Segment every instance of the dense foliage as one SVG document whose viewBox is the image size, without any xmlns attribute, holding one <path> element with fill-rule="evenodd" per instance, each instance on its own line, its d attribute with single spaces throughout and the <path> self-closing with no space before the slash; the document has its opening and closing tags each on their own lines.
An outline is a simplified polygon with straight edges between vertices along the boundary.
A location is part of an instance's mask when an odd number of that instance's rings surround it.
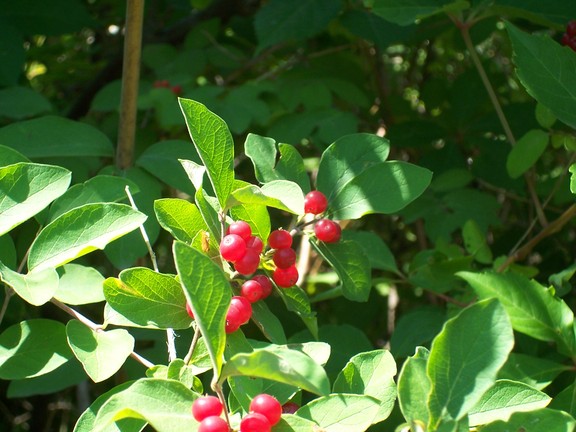
<svg viewBox="0 0 576 432">
<path fill-rule="evenodd" d="M 145 7 L 141 70 L 138 78 L 136 144 L 117 138 L 130 129 L 121 112 L 125 3 L 111 0 L 26 0 L 5 4 L 0 12 L 0 277 L 3 287 L 0 314 L 1 430 L 140 431 L 223 430 L 223 418 L 235 431 L 253 421 L 276 432 L 404 431 L 573 431 L 576 425 L 576 331 L 573 288 L 576 193 L 576 5 L 575 1 L 463 0 L 149 0 Z M 213 408 L 198 408 L 207 393 Z M 285 407 L 279 420 L 277 402 Z"/>
</svg>

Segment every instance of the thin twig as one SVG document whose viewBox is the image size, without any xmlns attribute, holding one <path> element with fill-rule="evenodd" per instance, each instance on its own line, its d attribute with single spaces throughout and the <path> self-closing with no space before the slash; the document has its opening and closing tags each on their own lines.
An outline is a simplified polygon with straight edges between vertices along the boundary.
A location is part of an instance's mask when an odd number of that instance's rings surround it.
<svg viewBox="0 0 576 432">
<path fill-rule="evenodd" d="M 189 350 L 184 359 L 184 364 L 188 365 L 192 359 L 194 352 L 201 334 L 199 327 L 199 326 L 196 325 L 192 341 Z"/>
<path fill-rule="evenodd" d="M 5 297 L 0 310 L 0 326 L 2 322 L 5 315 L 11 298 L 14 294 L 14 292 L 12 288 L 6 285 L 5 288 Z"/>
<path fill-rule="evenodd" d="M 212 383 L 212 388 L 213 390 L 217 395 L 219 399 L 223 406 L 224 416 L 225 414 L 225 419 L 231 429 L 230 422 L 230 418 L 229 418 L 227 405 L 226 398 L 224 394 L 221 386 L 219 382 L 216 381 Z"/>
</svg>

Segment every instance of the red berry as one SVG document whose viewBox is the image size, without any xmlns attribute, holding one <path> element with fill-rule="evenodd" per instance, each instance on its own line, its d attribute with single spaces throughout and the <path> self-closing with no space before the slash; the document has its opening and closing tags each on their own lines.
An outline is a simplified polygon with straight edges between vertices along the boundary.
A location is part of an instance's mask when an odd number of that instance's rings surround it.
<svg viewBox="0 0 576 432">
<path fill-rule="evenodd" d="M 186 310 L 189 316 L 193 319 L 195 318 L 190 303 L 187 302 L 186 305 Z"/>
<path fill-rule="evenodd" d="M 259 255 L 263 250 L 264 245 L 262 241 L 259 237 L 255 236 L 251 236 L 246 242 L 246 244 L 247 248 L 255 250 Z"/>
<path fill-rule="evenodd" d="M 229 432 L 229 427 L 226 421 L 220 417 L 216 416 L 211 416 L 202 420 L 197 431 L 200 432 Z"/>
<path fill-rule="evenodd" d="M 293 249 L 289 248 L 282 249 L 277 249 L 273 256 L 273 260 L 277 267 L 284 269 L 288 268 L 295 264 L 296 260 L 296 253 Z"/>
<path fill-rule="evenodd" d="M 204 396 L 198 398 L 193 402 L 192 407 L 192 413 L 194 418 L 199 422 L 203 420 L 208 417 L 215 416 L 220 416 L 224 407 L 218 398 L 214 396 Z"/>
<path fill-rule="evenodd" d="M 241 220 L 231 224 L 228 228 L 227 234 L 236 234 L 243 238 L 246 241 L 248 241 L 252 234 L 251 226 L 246 222 Z"/>
<path fill-rule="evenodd" d="M 334 243 L 340 240 L 341 234 L 341 228 L 339 224 L 331 220 L 327 219 L 321 219 L 315 224 L 314 229 L 317 238 L 321 241 L 327 243 Z"/>
<path fill-rule="evenodd" d="M 157 80 L 153 83 L 153 87 L 158 88 L 166 88 L 170 87 L 170 84 L 168 80 Z"/>
<path fill-rule="evenodd" d="M 282 411 L 282 407 L 278 400 L 272 396 L 267 394 L 261 394 L 255 397 L 254 397 L 250 404 L 250 412 L 258 413 L 264 415 L 268 420 L 272 426 L 278 423 L 281 417 Z"/>
<path fill-rule="evenodd" d="M 245 256 L 246 252 L 246 242 L 239 236 L 235 234 L 229 234 L 224 237 L 220 245 L 220 253 L 223 258 L 227 261 L 234 262 L 239 260 Z"/>
<path fill-rule="evenodd" d="M 260 254 L 253 249 L 246 249 L 244 256 L 238 260 L 234 264 L 235 270 L 239 273 L 243 275 L 249 275 L 253 273 L 257 270 L 260 263 Z"/>
<path fill-rule="evenodd" d="M 245 298 L 241 296 L 232 296 L 230 307 L 236 307 L 240 311 L 241 315 L 240 319 L 242 324 L 247 323 L 250 319 L 252 315 L 252 307 L 250 302 Z"/>
<path fill-rule="evenodd" d="M 573 20 L 567 23 L 566 32 L 569 36 L 574 37 L 576 36 L 576 20 Z"/>
<path fill-rule="evenodd" d="M 294 414 L 300 407 L 299 405 L 293 402 L 286 402 L 282 407 L 282 413 L 289 414 Z"/>
<path fill-rule="evenodd" d="M 180 85 L 176 85 L 172 87 L 171 90 L 172 91 L 174 95 L 179 96 L 182 94 L 182 87 Z"/>
<path fill-rule="evenodd" d="M 564 33 L 562 37 L 561 42 L 562 45 L 569 46 L 571 39 L 571 37 L 566 33 Z"/>
<path fill-rule="evenodd" d="M 292 237 L 289 232 L 285 230 L 279 229 L 280 230 L 275 230 L 271 232 L 268 238 L 268 242 L 269 246 L 273 249 L 279 249 L 290 248 L 292 244 Z"/>
<path fill-rule="evenodd" d="M 249 413 L 241 420 L 240 425 L 240 432 L 271 432 L 271 425 L 267 418 L 263 415 L 258 413 Z"/>
<path fill-rule="evenodd" d="M 231 305 L 227 311 L 225 327 L 225 331 L 227 334 L 232 333 L 239 329 L 242 324 L 242 318 L 243 316 L 241 311 L 236 307 Z"/>
<path fill-rule="evenodd" d="M 257 282 L 261 285 L 263 290 L 261 298 L 261 300 L 267 298 L 272 292 L 273 288 L 272 284 L 270 280 L 267 276 L 263 275 L 256 275 L 251 279 Z"/>
<path fill-rule="evenodd" d="M 280 287 L 284 288 L 288 288 L 293 286 L 297 283 L 299 275 L 297 270 L 295 266 L 292 266 L 286 269 L 278 268 L 274 270 L 273 276 L 274 282 Z"/>
<path fill-rule="evenodd" d="M 251 279 L 243 283 L 241 287 L 241 293 L 242 297 L 246 298 L 250 303 L 254 303 L 261 299 L 263 294 L 263 289 L 261 284 L 255 280 Z"/>
<path fill-rule="evenodd" d="M 310 213 L 316 215 L 324 212 L 328 206 L 328 202 L 326 196 L 322 192 L 318 191 L 312 191 L 305 195 L 304 205 L 304 209 L 305 213 Z"/>
</svg>

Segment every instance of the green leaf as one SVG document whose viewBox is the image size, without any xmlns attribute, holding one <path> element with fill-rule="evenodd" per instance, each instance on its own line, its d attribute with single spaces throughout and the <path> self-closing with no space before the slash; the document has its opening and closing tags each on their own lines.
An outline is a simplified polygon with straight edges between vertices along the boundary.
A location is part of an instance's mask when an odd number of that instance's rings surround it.
<svg viewBox="0 0 576 432">
<path fill-rule="evenodd" d="M 185 200 L 176 198 L 167 198 L 154 201 L 154 210 L 159 223 L 167 231 L 176 239 L 188 244 L 191 244 L 194 238 L 199 232 L 208 229 L 204 221 L 201 214 L 196 205 Z"/>
<path fill-rule="evenodd" d="M 30 162 L 30 160 L 26 157 L 17 151 L 9 147 L 0 144 L 0 167 L 3 167 L 21 162 Z"/>
<path fill-rule="evenodd" d="M 187 300 L 191 305 L 197 324 L 205 341 L 207 349 L 211 359 L 214 371 L 214 381 L 218 380 L 222 366 L 226 340 L 225 327 L 226 316 L 232 295 L 230 285 L 222 269 L 215 264 L 211 259 L 202 253 L 180 242 L 175 242 L 173 248 L 176 266 L 184 291 Z"/>
<path fill-rule="evenodd" d="M 49 220 L 51 221 L 66 212 L 72 209 L 86 204 L 110 202 L 119 202 L 127 199 L 126 187 L 129 186 L 130 193 L 135 196 L 139 191 L 139 187 L 133 182 L 126 178 L 108 175 L 98 175 L 81 184 L 78 184 L 71 187 L 61 196 L 54 201 L 50 208 Z"/>
<path fill-rule="evenodd" d="M 134 339 L 125 329 L 118 329 L 107 331 L 94 331 L 79 321 L 75 320 L 70 320 L 66 326 L 66 332 L 68 343 L 77 359 L 81 362 L 88 376 L 95 382 L 100 382 L 110 377 L 117 372 L 131 353 L 134 347 Z"/>
<path fill-rule="evenodd" d="M 535 111 L 535 116 L 539 124 L 542 128 L 549 129 L 553 126 L 557 119 L 555 117 L 550 109 L 539 103 L 537 103 Z"/>
<path fill-rule="evenodd" d="M 506 379 L 524 383 L 536 389 L 541 390 L 548 386 L 556 377 L 569 368 L 569 366 L 554 362 L 543 358 L 517 353 L 511 353 L 507 361 L 498 373 L 498 379 Z"/>
<path fill-rule="evenodd" d="M 193 196 L 195 191 L 190 182 L 179 161 L 180 159 L 192 160 L 197 163 L 201 163 L 198 153 L 193 145 L 189 141 L 175 140 L 169 140 L 165 141 L 161 141 L 147 148 L 134 163 L 143 168 L 148 172 L 172 187 Z"/>
<path fill-rule="evenodd" d="M 399 405 L 403 415 L 409 424 L 420 424 L 422 430 L 429 421 L 429 413 L 427 405 L 427 397 L 431 389 L 431 382 L 426 372 L 429 355 L 429 351 L 425 348 L 421 347 L 417 347 L 416 352 L 413 356 L 407 358 L 400 372 L 398 379 L 398 395 Z"/>
<path fill-rule="evenodd" d="M 248 185 L 232 191 L 232 198 L 239 203 L 248 204 L 257 204 L 280 209 L 298 215 L 304 215 L 304 195 L 299 185 L 293 182 L 285 180 L 274 180 L 265 184 L 261 187 L 254 185 Z M 227 204 L 230 206 L 234 205 L 234 202 Z"/>
<path fill-rule="evenodd" d="M 230 215 L 234 221 L 242 220 L 248 223 L 252 230 L 252 235 L 260 237 L 262 239 L 267 239 L 271 229 L 270 215 L 269 215 L 267 207 L 265 205 L 251 204 L 241 204 L 230 209 Z"/>
<path fill-rule="evenodd" d="M 47 98 L 28 87 L 11 87 L 0 90 L 0 117 L 6 117 L 17 120 L 42 114 L 52 110 L 52 106 Z"/>
<path fill-rule="evenodd" d="M 15 149 L 29 158 L 58 157 L 113 157 L 114 151 L 111 141 L 104 133 L 94 127 L 87 124 L 70 120 L 65 118 L 52 116 L 43 117 L 11 124 L 0 129 L 0 142 Z"/>
<path fill-rule="evenodd" d="M 478 262 L 484 264 L 491 264 L 493 259 L 492 253 L 486 241 L 486 234 L 482 231 L 477 223 L 473 219 L 469 219 L 464 225 L 462 229 L 462 234 L 465 248 L 474 258 Z"/>
<path fill-rule="evenodd" d="M 561 410 L 569 413 L 573 418 L 576 414 L 576 384 L 572 383 L 557 394 L 552 401 L 548 407 L 552 409 Z"/>
<path fill-rule="evenodd" d="M 221 207 L 223 208 L 231 192 L 234 179 L 233 163 L 234 155 L 234 144 L 226 123 L 219 117 L 207 109 L 203 104 L 187 99 L 179 98 L 179 103 L 187 125 L 190 136 L 204 165 Z"/>
<path fill-rule="evenodd" d="M 278 43 L 295 40 L 303 40 L 324 30 L 330 21 L 336 17 L 341 8 L 341 1 L 335 0 L 320 0 L 305 2 L 294 0 L 272 0 L 256 12 L 254 24 L 256 33 L 259 43 L 259 50 Z"/>
<path fill-rule="evenodd" d="M 401 25 L 408 25 L 413 23 L 417 20 L 425 18 L 442 12 L 446 9 L 451 10 L 455 10 L 465 9 L 469 6 L 467 1 L 441 0 L 364 0 L 366 4 L 372 5 L 372 12 L 391 22 Z"/>
<path fill-rule="evenodd" d="M 509 319 L 503 306 L 497 300 L 489 299 L 477 303 L 463 310 L 455 317 L 447 321 L 443 329 L 432 343 L 427 368 L 432 387 L 427 401 L 430 413 L 429 428 L 434 431 L 443 420 L 460 420 L 476 405 L 482 396 L 495 382 L 497 372 L 504 363 L 513 346 L 514 338 Z"/>
<path fill-rule="evenodd" d="M 341 237 L 345 240 L 352 240 L 362 247 L 370 263 L 371 268 L 389 271 L 397 274 L 399 271 L 393 254 L 387 245 L 376 232 L 356 230 L 344 230 Z"/>
<path fill-rule="evenodd" d="M 55 294 L 59 285 L 58 275 L 53 268 L 47 268 L 41 271 L 31 272 L 27 275 L 23 275 L 10 269 L 0 262 L 0 280 L 13 289 L 19 296 L 32 305 L 39 306 L 44 304 L 50 300 Z"/>
<path fill-rule="evenodd" d="M 299 409 L 296 413 L 297 416 L 316 422 L 324 431 L 329 432 L 363 432 L 373 423 L 373 419 L 377 416 L 379 409 L 379 401 L 369 396 L 364 395 L 346 394 L 333 394 L 315 399 Z"/>
<path fill-rule="evenodd" d="M 261 349 L 256 349 L 249 353 L 240 353 L 233 356 L 226 362 L 222 371 L 221 381 L 230 376 L 241 375 L 264 378 L 299 387 L 314 394 L 325 395 L 329 393 L 330 387 L 328 378 L 323 368 L 310 357 L 302 352 L 285 347 L 273 346 Z"/>
<path fill-rule="evenodd" d="M 405 162 L 395 161 L 377 163 L 352 178 L 339 189 L 329 193 L 329 211 L 334 219 L 357 219 L 367 214 L 374 213 L 392 214 L 399 211 L 423 193 L 431 181 L 432 173 L 428 170 Z M 379 181 L 374 181 L 375 177 Z"/>
<path fill-rule="evenodd" d="M 314 430 L 314 428 L 318 425 L 314 422 L 294 415 L 288 414 L 284 414 L 281 419 L 274 427 L 274 432 L 309 432 Z"/>
<path fill-rule="evenodd" d="M 547 27 L 555 24 L 564 26 L 569 20 L 576 16 L 576 5 L 571 2 L 555 2 L 545 3 L 539 0 L 524 0 L 520 2 L 516 0 L 499 0 L 491 5 L 490 10 L 498 14 L 504 14 L 510 17 L 518 17 Z"/>
<path fill-rule="evenodd" d="M 37 214 L 67 190 L 71 180 L 71 172 L 63 168 L 54 166 L 21 162 L 0 168 L 0 236 Z"/>
<path fill-rule="evenodd" d="M 540 340 L 547 341 L 555 341 L 563 352 L 573 355 L 576 351 L 574 330 L 573 326 L 574 320 L 573 313 L 563 300 L 557 298 L 537 282 L 521 275 L 509 272 L 504 274 L 486 273 L 479 274 L 467 272 L 461 272 L 457 274 L 467 281 L 481 299 L 497 298 L 505 308 L 515 330 Z"/>
<path fill-rule="evenodd" d="M 347 299 L 360 302 L 367 301 L 370 293 L 371 285 L 371 274 L 370 267 L 367 265 L 368 259 L 362 247 L 352 240 L 341 241 L 337 243 L 328 244 L 312 239 L 310 241 L 312 245 L 318 252 L 336 271 L 342 283 L 342 293 Z"/>
<path fill-rule="evenodd" d="M 281 322 L 275 314 L 271 312 L 265 302 L 257 302 L 251 305 L 253 310 L 252 319 L 262 332 L 267 339 L 276 344 L 282 344 L 286 343 L 286 336 Z"/>
<path fill-rule="evenodd" d="M 389 351 L 383 350 L 375 350 L 373 351 L 361 353 L 351 358 L 348 363 L 338 376 L 334 383 L 333 390 L 334 393 L 346 393 L 372 396 L 380 402 L 380 408 L 377 414 L 372 421 L 375 423 L 385 420 L 391 414 L 396 398 L 396 385 L 394 381 L 394 377 L 397 371 L 395 361 Z"/>
<path fill-rule="evenodd" d="M 85 205 L 71 210 L 58 217 L 42 230 L 32 244 L 28 258 L 28 268 L 33 271 L 62 265 L 97 249 L 103 249 L 108 243 L 137 228 L 145 221 L 146 215 L 124 204 L 106 203 L 96 203 Z"/>
<path fill-rule="evenodd" d="M 59 267 L 57 271 L 60 279 L 57 289 L 53 296 L 58 300 L 69 305 L 77 305 L 95 303 L 100 302 L 105 300 L 103 288 L 104 277 L 94 268 L 71 263 Z"/>
<path fill-rule="evenodd" d="M 297 286 L 292 287 L 279 290 L 279 294 L 286 305 L 287 309 L 298 314 L 311 333 L 314 338 L 318 339 L 318 327 L 316 313 L 312 311 L 309 297 L 303 289 Z"/>
<path fill-rule="evenodd" d="M 292 181 L 298 184 L 304 193 L 310 192 L 310 181 L 304 165 L 302 157 L 294 147 L 288 144 L 277 144 L 274 139 L 250 133 L 247 135 L 245 143 L 245 154 L 251 159 L 254 166 L 256 178 L 261 183 L 266 183 L 275 180 L 287 180 Z M 279 151 L 280 158 L 276 159 Z"/>
<path fill-rule="evenodd" d="M 29 378 L 49 373 L 68 361 L 73 355 L 67 343 L 64 324 L 48 319 L 32 319 L 10 326 L 0 334 L 0 378 L 7 380 Z"/>
<path fill-rule="evenodd" d="M 396 324 L 390 342 L 391 350 L 395 357 L 407 357 L 420 345 L 428 344 L 441 330 L 446 318 L 443 310 L 437 307 L 430 306 L 417 308 L 401 315 Z"/>
<path fill-rule="evenodd" d="M 198 423 L 192 416 L 191 405 L 198 396 L 179 381 L 147 378 L 137 381 L 124 390 L 111 396 L 99 409 L 94 422 L 95 426 L 94 432 L 108 431 L 114 422 L 126 418 L 133 418 L 145 420 L 158 432 L 191 431 L 197 431 Z"/>
<path fill-rule="evenodd" d="M 539 129 L 534 129 L 529 131 L 518 140 L 508 155 L 506 167 L 509 175 L 513 178 L 518 178 L 534 165 L 547 148 L 549 137 L 548 133 Z"/>
<path fill-rule="evenodd" d="M 9 234 L 4 234 L 6 235 L 0 236 L 0 262 L 5 263 L 7 268 L 13 269 L 17 269 L 17 253 L 16 248 L 14 242 Z"/>
<path fill-rule="evenodd" d="M 562 411 L 558 411 L 546 408 L 541 409 L 528 412 L 522 412 L 513 414 L 507 422 L 499 420 L 483 427 L 481 432 L 515 432 L 523 430 L 527 432 L 539 432 L 543 431 L 550 432 L 572 432 L 576 426 L 576 421 L 568 414 Z"/>
<path fill-rule="evenodd" d="M 104 294 L 109 306 L 122 316 L 122 320 L 117 323 L 112 315 L 108 323 L 113 324 L 126 325 L 125 318 L 135 326 L 163 329 L 169 328 L 182 329 L 190 327 L 191 321 L 186 311 L 186 300 L 180 284 L 174 276 L 158 273 L 150 269 L 142 267 L 124 269 L 119 275 L 119 279 L 113 278 L 106 279 L 104 283 Z"/>
<path fill-rule="evenodd" d="M 576 129 L 576 76 L 572 73 L 576 68 L 576 57 L 570 47 L 563 47 L 547 36 L 526 34 L 507 22 L 506 27 L 511 40 L 514 52 L 514 61 L 517 67 L 517 73 L 520 80 L 528 92 L 532 96 L 540 103 L 551 110 L 558 119 L 571 127 Z"/>
<path fill-rule="evenodd" d="M 96 422 L 97 414 L 105 403 L 115 395 L 120 393 L 134 385 L 135 381 L 129 381 L 120 384 L 96 398 L 96 399 L 81 415 L 75 425 L 74 432 L 93 432 L 97 426 Z M 146 425 L 146 421 L 139 419 L 129 419 L 123 418 L 114 423 L 110 423 L 107 427 L 101 429 L 102 432 L 141 432 Z"/>
<path fill-rule="evenodd" d="M 317 189 L 323 192 L 330 203 L 333 198 L 345 185 L 368 168 L 386 160 L 389 154 L 390 148 L 389 141 L 376 135 L 364 133 L 358 133 L 344 136 L 340 138 L 333 143 L 323 152 L 318 169 L 317 182 Z"/>
<path fill-rule="evenodd" d="M 546 407 L 552 399 L 548 395 L 522 383 L 506 380 L 497 380 L 491 388 L 486 391 L 480 400 L 476 405 L 469 413 L 469 422 L 470 426 L 476 426 L 489 423 L 498 420 L 507 421 L 513 413 L 518 412 L 532 411 L 537 409 Z"/>
</svg>

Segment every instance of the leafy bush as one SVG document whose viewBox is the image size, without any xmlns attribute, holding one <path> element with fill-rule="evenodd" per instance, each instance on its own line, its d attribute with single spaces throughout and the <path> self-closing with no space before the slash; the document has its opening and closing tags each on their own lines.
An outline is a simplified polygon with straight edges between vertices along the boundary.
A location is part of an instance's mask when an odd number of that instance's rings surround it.
<svg viewBox="0 0 576 432">
<path fill-rule="evenodd" d="M 576 425 L 574 403 L 576 340 L 571 279 L 574 273 L 574 166 L 576 98 L 575 5 L 560 0 L 537 4 L 508 1 L 402 2 L 383 0 L 360 2 L 273 0 L 262 4 L 221 1 L 151 3 L 145 17 L 162 16 L 168 30 L 153 22 L 142 52 L 136 148 L 111 140 L 131 127 L 118 112 L 121 83 L 110 78 L 114 60 L 105 65 L 92 50 L 112 51 L 121 44 L 112 24 L 123 17 L 113 1 L 98 8 L 61 0 L 71 13 L 66 21 L 51 21 L 52 11 L 32 1 L 8 6 L 1 14 L 5 62 L 0 62 L 0 272 L 5 291 L 0 314 L 0 376 L 7 397 L 2 410 L 10 430 L 67 429 L 77 431 L 206 430 L 202 411 L 218 416 L 218 407 L 191 409 L 203 394 L 216 395 L 224 408 L 222 416 L 233 430 L 245 431 L 251 411 L 263 414 L 272 431 L 572 431 Z M 263 408 L 252 402 L 260 394 L 271 395 L 286 408 L 279 421 L 274 400 L 263 397 Z M 176 21 L 183 9 L 189 11 L 184 34 Z M 76 102 L 66 99 L 76 87 L 88 89 Z M 76 66 L 82 74 L 72 84 L 67 76 Z M 319 201 L 310 206 L 310 191 L 321 192 Z"/>
</svg>

